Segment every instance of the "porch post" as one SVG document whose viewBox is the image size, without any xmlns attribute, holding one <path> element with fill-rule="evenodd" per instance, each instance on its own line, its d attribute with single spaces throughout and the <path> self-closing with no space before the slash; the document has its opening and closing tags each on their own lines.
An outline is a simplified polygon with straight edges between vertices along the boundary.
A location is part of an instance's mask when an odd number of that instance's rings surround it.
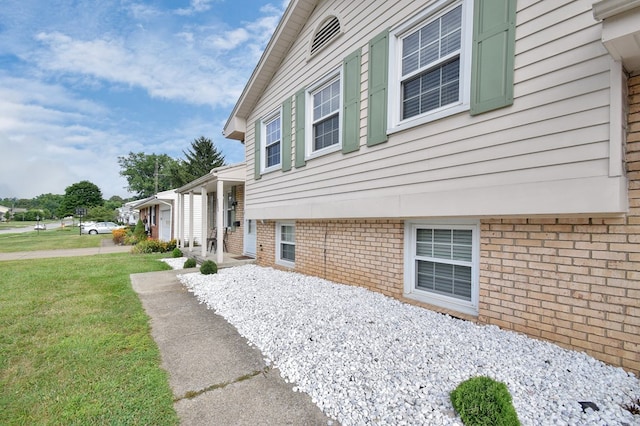
<svg viewBox="0 0 640 426">
<path fill-rule="evenodd" d="M 207 250 L 208 246 L 207 242 L 208 234 L 208 204 L 207 191 L 205 186 L 201 186 L 201 210 L 202 214 L 201 221 L 201 254 L 204 259 L 207 254 Z"/>
<path fill-rule="evenodd" d="M 190 252 L 193 251 L 194 243 L 193 245 L 194 231 L 194 195 L 193 191 L 189 191 L 189 236 L 188 240 L 189 242 L 188 246 Z"/>
<path fill-rule="evenodd" d="M 180 243 L 180 247 L 184 249 L 184 194 L 180 193 L 178 195 L 178 204 L 176 222 L 177 238 Z"/>
<path fill-rule="evenodd" d="M 218 265 L 222 265 L 224 258 L 224 215 L 223 217 L 224 209 L 224 194 L 223 181 L 219 179 L 217 181 L 216 194 L 217 198 L 216 225 L 217 223 L 216 233 L 217 242 L 216 257 L 216 261 Z"/>
</svg>

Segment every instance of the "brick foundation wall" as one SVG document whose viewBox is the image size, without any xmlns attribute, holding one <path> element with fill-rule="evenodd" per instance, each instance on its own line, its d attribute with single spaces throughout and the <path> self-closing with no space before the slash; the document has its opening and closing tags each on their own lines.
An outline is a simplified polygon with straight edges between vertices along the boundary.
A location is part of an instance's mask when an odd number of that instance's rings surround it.
<svg viewBox="0 0 640 426">
<path fill-rule="evenodd" d="M 474 318 L 403 298 L 404 247 L 404 222 L 399 220 L 354 220 L 296 221 L 296 271 L 342 283 L 366 287 L 404 301 L 456 316 L 509 329 L 554 342 L 568 348 L 583 351 L 603 361 L 639 373 L 640 369 L 640 75 L 629 79 L 629 112 L 626 151 L 626 169 L 629 182 L 629 213 L 618 217 L 598 218 L 502 218 L 481 220 L 480 285 L 479 316 Z M 259 265 L 285 269 L 275 264 L 275 222 L 257 220 L 257 261 Z"/>
<path fill-rule="evenodd" d="M 401 298 L 403 287 L 403 252 L 404 234 L 403 221 L 394 220 L 333 220 L 329 221 L 296 221 L 296 271 L 307 274 L 322 277 L 335 282 L 366 287 L 389 296 Z"/>
<path fill-rule="evenodd" d="M 479 321 L 522 332 L 532 336 L 556 342 L 566 347 L 581 350 L 601 360 L 636 372 L 640 372 L 640 75 L 629 80 L 629 113 L 626 152 L 627 176 L 629 180 L 629 212 L 625 216 L 608 218 L 542 219 L 507 219 L 483 220 L 481 227 L 481 256 Z"/>
</svg>

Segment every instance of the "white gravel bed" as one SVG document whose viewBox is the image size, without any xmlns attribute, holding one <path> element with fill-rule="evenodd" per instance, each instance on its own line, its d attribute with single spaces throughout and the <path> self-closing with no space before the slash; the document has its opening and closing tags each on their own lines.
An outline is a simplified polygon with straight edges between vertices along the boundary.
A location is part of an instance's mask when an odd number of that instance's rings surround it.
<svg viewBox="0 0 640 426">
<path fill-rule="evenodd" d="M 634 376 L 582 353 L 563 349 L 556 345 L 490 326 L 482 326 L 413 306 L 362 288 L 337 284 L 313 277 L 249 265 L 220 270 L 216 275 L 184 274 L 178 278 L 202 302 L 225 318 L 252 344 L 261 350 L 267 363 L 277 367 L 286 380 L 295 384 L 295 390 L 307 393 L 326 414 L 345 425 L 463 425 L 450 403 L 449 394 L 459 383 L 471 377 L 485 375 L 506 383 L 522 425 L 639 425 L 640 419 L 620 407 L 640 396 L 640 381 Z M 579 402 L 592 401 L 600 410 L 583 409 Z"/>
<path fill-rule="evenodd" d="M 184 269 L 184 264 L 188 257 L 181 257 L 177 258 L 165 258 L 159 259 L 162 261 L 168 264 L 172 269 L 177 270 Z"/>
</svg>

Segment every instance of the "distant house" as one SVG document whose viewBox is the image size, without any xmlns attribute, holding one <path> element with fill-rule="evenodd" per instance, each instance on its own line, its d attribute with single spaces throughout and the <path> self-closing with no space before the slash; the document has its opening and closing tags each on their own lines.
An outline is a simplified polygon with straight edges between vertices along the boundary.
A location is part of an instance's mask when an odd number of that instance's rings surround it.
<svg viewBox="0 0 640 426">
<path fill-rule="evenodd" d="M 0 221 L 6 221 L 6 213 L 10 211 L 11 209 L 11 208 L 0 205 Z"/>
<path fill-rule="evenodd" d="M 246 149 L 245 219 L 257 225 L 257 263 L 369 288 L 407 302 L 482 323 L 494 324 L 584 351 L 607 362 L 640 372 L 640 45 L 640 2 L 611 0 L 543 1 L 402 0 L 361 2 L 292 0 L 224 128 L 226 137 L 243 141 Z"/>
<path fill-rule="evenodd" d="M 173 238 L 174 230 L 174 219 L 173 212 L 176 195 L 174 190 L 170 190 L 161 192 L 145 199 L 139 200 L 132 205 L 133 209 L 138 210 L 139 218 L 144 224 L 148 234 L 152 238 L 158 239 L 164 241 L 168 241 Z"/>
<path fill-rule="evenodd" d="M 118 222 L 132 226 L 137 224 L 139 217 L 139 212 L 132 207 L 139 201 L 132 201 L 123 204 L 123 206 L 117 209 Z"/>
<path fill-rule="evenodd" d="M 218 264 L 223 262 L 223 250 L 240 255 L 255 256 L 256 229 L 254 221 L 244 220 L 244 185 L 246 173 L 246 167 L 243 163 L 213 168 L 210 173 L 195 180 L 177 189 L 178 199 L 177 215 L 185 226 L 177 229 L 178 240 L 189 241 L 197 241 L 201 244 L 199 256 L 206 257 L 212 248 L 206 241 L 216 240 L 216 257 Z M 194 251 L 195 246 L 188 246 L 189 251 Z"/>
</svg>

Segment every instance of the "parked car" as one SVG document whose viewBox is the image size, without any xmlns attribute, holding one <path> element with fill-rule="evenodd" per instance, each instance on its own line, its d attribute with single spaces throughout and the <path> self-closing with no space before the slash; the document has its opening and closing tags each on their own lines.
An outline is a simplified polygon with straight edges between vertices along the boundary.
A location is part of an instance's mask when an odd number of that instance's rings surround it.
<svg viewBox="0 0 640 426">
<path fill-rule="evenodd" d="M 97 223 L 89 224 L 85 225 L 83 224 L 81 233 L 85 234 L 107 234 L 112 232 L 113 230 L 123 228 L 123 227 L 113 222 L 95 222 Z"/>
<path fill-rule="evenodd" d="M 46 230 L 46 225 L 43 223 L 36 223 L 38 224 L 34 225 L 34 230 Z"/>
</svg>

